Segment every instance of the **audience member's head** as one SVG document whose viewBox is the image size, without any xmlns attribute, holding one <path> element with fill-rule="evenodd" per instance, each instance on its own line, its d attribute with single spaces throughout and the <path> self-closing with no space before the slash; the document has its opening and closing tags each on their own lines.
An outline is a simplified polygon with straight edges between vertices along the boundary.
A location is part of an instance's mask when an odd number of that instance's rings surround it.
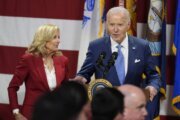
<svg viewBox="0 0 180 120">
<path fill-rule="evenodd" d="M 123 112 L 124 108 L 124 104 L 123 100 L 124 98 L 123 94 L 120 93 L 117 89 L 113 88 L 103 88 L 99 90 L 93 95 L 91 106 L 92 114 L 92 119 L 95 120 L 120 120 L 122 117 Z"/>
<path fill-rule="evenodd" d="M 147 115 L 146 106 L 146 98 L 144 92 L 139 88 L 135 86 L 131 85 L 125 85 L 118 87 L 118 91 L 119 90 L 123 93 L 125 97 L 124 102 L 125 102 L 124 117 L 125 120 L 144 120 Z"/>
<path fill-rule="evenodd" d="M 37 101 L 37 103 L 36 103 L 33 115 L 33 120 L 77 120 L 86 120 L 86 117 L 84 113 L 83 113 L 86 105 L 88 101 L 87 92 L 83 85 L 80 84 L 76 82 L 70 81 L 72 82 L 67 82 L 63 84 L 58 88 L 52 92 L 47 94 Z"/>
</svg>

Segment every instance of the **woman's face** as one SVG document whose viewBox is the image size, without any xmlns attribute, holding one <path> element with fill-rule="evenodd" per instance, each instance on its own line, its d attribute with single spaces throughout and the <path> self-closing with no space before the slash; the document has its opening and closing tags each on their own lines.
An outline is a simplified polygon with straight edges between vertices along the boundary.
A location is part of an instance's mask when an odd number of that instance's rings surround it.
<svg viewBox="0 0 180 120">
<path fill-rule="evenodd" d="M 47 42 L 45 46 L 47 50 L 48 53 L 50 53 L 58 51 L 58 47 L 60 42 L 60 34 L 61 33 L 57 32 L 56 33 L 53 38 L 53 39 Z"/>
</svg>

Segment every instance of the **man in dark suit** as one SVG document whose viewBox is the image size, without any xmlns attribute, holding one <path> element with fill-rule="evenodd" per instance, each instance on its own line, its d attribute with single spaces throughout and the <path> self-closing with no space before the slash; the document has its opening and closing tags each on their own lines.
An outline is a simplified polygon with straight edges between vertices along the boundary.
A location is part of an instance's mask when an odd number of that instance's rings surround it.
<svg viewBox="0 0 180 120">
<path fill-rule="evenodd" d="M 119 86 L 125 84 L 132 84 L 140 87 L 142 82 L 142 74 L 144 73 L 147 78 L 147 83 L 148 83 L 145 89 L 146 89 L 150 92 L 149 97 L 151 101 L 152 101 L 154 97 L 157 93 L 159 91 L 160 85 L 160 77 L 155 69 L 148 42 L 144 40 L 131 36 L 127 35 L 127 32 L 130 27 L 130 17 L 129 13 L 125 8 L 121 7 L 116 7 L 112 8 L 108 11 L 107 16 L 106 27 L 108 35 L 102 38 L 92 41 L 89 45 L 87 55 L 82 67 L 81 68 L 74 80 L 84 83 L 90 82 L 91 75 L 92 76 L 95 72 L 95 77 L 96 79 L 101 78 L 103 78 L 107 80 L 114 86 Z M 122 70 L 118 70 L 116 63 L 118 64 L 118 60 L 115 61 L 116 57 L 115 53 L 113 57 L 113 55 L 114 51 L 118 52 L 118 56 L 120 55 L 117 46 L 121 46 L 121 51 L 123 55 L 124 75 L 125 77 L 123 81 L 119 78 L 118 74 L 120 74 L 117 72 L 122 72 Z M 108 74 L 103 75 L 104 70 L 103 66 L 106 66 L 108 72 L 104 72 Z M 104 60 L 102 60 L 98 61 L 99 58 Z"/>
</svg>

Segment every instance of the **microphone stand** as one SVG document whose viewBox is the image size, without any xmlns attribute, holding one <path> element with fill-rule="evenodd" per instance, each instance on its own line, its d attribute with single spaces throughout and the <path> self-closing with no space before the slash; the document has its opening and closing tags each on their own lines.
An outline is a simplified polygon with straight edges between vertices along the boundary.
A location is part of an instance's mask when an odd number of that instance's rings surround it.
<svg viewBox="0 0 180 120">
<path fill-rule="evenodd" d="M 115 60 L 117 59 L 118 53 L 117 52 L 113 52 L 110 59 L 109 59 L 108 63 L 104 68 L 103 74 L 103 78 L 105 78 L 111 67 L 115 64 Z"/>
</svg>

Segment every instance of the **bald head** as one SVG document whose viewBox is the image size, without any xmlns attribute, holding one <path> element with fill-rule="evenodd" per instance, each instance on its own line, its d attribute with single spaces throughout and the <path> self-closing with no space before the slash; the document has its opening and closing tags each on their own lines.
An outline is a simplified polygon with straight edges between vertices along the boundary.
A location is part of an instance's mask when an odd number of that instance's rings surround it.
<svg viewBox="0 0 180 120">
<path fill-rule="evenodd" d="M 144 96 L 144 93 L 141 88 L 135 86 L 133 85 L 128 84 L 120 86 L 119 85 L 118 90 L 120 90 L 123 94 L 127 95 L 125 94 L 129 95 L 136 94 L 142 94 L 140 95 Z"/>
<path fill-rule="evenodd" d="M 130 14 L 128 10 L 123 7 L 119 7 L 121 6 L 117 7 L 114 7 L 110 9 L 107 13 L 107 21 L 111 15 L 116 14 L 123 14 L 124 19 L 126 19 L 129 23 L 130 21 Z"/>
<path fill-rule="evenodd" d="M 124 119 L 127 120 L 144 120 L 147 115 L 146 106 L 146 98 L 144 92 L 139 88 L 135 86 L 131 85 L 123 85 L 119 87 L 118 86 L 118 90 L 119 90 L 123 93 L 125 97 L 124 102 L 125 102 L 125 106 Z"/>
<path fill-rule="evenodd" d="M 118 91 L 119 89 L 125 96 L 125 101 L 128 101 L 125 103 L 128 107 L 129 105 L 132 106 L 130 105 L 135 103 L 134 102 L 137 98 L 137 101 L 140 97 L 144 100 L 146 100 L 144 92 L 139 88 L 133 85 L 125 85 L 118 87 Z"/>
</svg>

